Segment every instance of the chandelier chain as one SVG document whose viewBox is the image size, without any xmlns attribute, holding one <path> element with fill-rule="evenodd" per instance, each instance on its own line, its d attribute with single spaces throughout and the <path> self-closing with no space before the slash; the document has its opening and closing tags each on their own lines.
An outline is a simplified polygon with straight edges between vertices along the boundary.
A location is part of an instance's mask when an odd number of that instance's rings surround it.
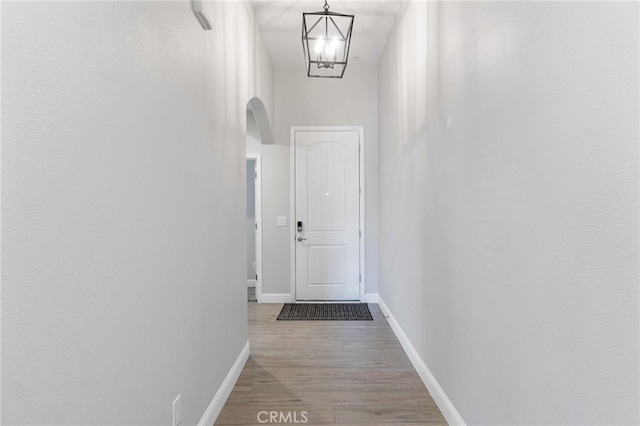
<svg viewBox="0 0 640 426">
<path fill-rule="evenodd" d="M 327 2 L 327 0 L 325 0 L 325 2 L 323 8 L 326 12 L 327 11 L 329 10 L 329 6 Z"/>
</svg>

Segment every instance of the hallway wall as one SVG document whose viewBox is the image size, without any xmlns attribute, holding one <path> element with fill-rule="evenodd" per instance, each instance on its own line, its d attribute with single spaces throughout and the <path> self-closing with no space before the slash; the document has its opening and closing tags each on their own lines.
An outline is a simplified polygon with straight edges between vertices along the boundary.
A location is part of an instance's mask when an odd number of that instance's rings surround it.
<svg viewBox="0 0 640 426">
<path fill-rule="evenodd" d="M 182 424 L 197 424 L 247 340 L 246 283 L 245 108 L 251 96 L 260 96 L 272 114 L 273 70 L 250 6 L 243 2 L 207 4 L 215 29 L 206 33 L 194 18 L 188 2 L 135 2 L 2 2 L 2 424 L 171 424 L 173 398 L 182 393 Z"/>
<path fill-rule="evenodd" d="M 638 27 L 638 3 L 598 2 L 411 2 L 404 7 L 379 63 L 380 183 L 380 295 L 467 424 L 639 424 L 638 400 L 638 119 Z"/>
<path fill-rule="evenodd" d="M 377 293 L 378 285 L 378 171 L 377 72 L 375 68 L 354 66 L 350 64 L 343 79 L 307 78 L 303 66 L 294 69 L 277 68 L 275 72 L 275 120 L 273 145 L 262 145 L 254 138 L 249 137 L 248 152 L 262 153 L 263 193 L 263 257 L 263 292 L 268 293 L 290 293 L 290 228 L 276 226 L 276 216 L 287 216 L 289 227 L 295 221 L 290 216 L 290 193 L 289 180 L 290 158 L 290 126 L 363 125 L 365 142 L 366 220 L 366 293 Z"/>
<path fill-rule="evenodd" d="M 255 280 L 255 276 L 256 272 L 254 268 L 254 263 L 256 260 L 255 239 L 256 231 L 256 225 L 255 184 L 255 161 L 246 161 L 246 176 L 247 188 L 246 193 L 247 197 L 246 202 L 247 206 L 246 213 L 246 225 L 247 247 L 247 280 Z"/>
</svg>

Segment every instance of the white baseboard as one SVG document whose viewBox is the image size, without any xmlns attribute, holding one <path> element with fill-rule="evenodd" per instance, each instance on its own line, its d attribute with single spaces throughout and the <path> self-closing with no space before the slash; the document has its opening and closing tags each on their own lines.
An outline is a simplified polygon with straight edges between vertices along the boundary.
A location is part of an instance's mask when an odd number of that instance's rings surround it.
<svg viewBox="0 0 640 426">
<path fill-rule="evenodd" d="M 379 297 L 377 293 L 366 293 L 365 296 L 365 303 L 378 303 Z"/>
<path fill-rule="evenodd" d="M 219 388 L 199 422 L 197 426 L 210 426 L 214 424 L 237 381 L 250 354 L 250 343 L 247 341 Z"/>
<path fill-rule="evenodd" d="M 261 303 L 291 303 L 291 293 L 263 293 L 262 296 Z"/>
<path fill-rule="evenodd" d="M 247 282 L 247 287 L 256 287 L 256 280 L 254 279 L 248 279 Z"/>
<path fill-rule="evenodd" d="M 406 353 L 412 364 L 422 380 L 449 425 L 456 425 L 465 426 L 466 424 L 461 416 L 456 409 L 422 359 L 381 297 L 378 297 L 378 303 L 383 313 L 387 316 L 387 320 Z"/>
</svg>

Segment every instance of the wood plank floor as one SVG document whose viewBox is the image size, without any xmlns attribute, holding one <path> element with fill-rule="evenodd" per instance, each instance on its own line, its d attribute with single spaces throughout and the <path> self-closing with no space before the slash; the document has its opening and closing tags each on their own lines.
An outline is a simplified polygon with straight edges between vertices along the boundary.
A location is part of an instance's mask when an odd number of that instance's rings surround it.
<svg viewBox="0 0 640 426">
<path fill-rule="evenodd" d="M 374 321 L 275 321 L 282 304 L 260 304 L 249 302 L 249 334 L 252 354 L 217 421 L 217 425 L 246 425 L 259 424 L 258 415 L 261 411 L 260 420 L 267 420 L 270 412 L 284 413 L 280 422 L 307 419 L 306 425 L 328 424 L 369 425 L 393 424 L 414 425 L 446 425 L 446 422 L 412 366 L 377 304 L 369 304 Z"/>
</svg>

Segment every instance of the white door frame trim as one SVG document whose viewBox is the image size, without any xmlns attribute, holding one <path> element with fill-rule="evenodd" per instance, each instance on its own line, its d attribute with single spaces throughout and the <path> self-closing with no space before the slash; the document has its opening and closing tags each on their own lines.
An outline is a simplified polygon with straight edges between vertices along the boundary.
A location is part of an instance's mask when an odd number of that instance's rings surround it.
<svg viewBox="0 0 640 426">
<path fill-rule="evenodd" d="M 360 293 L 359 298 L 360 302 L 365 302 L 365 263 L 366 259 L 365 252 L 365 187 L 364 171 L 365 169 L 364 156 L 365 147 L 364 138 L 364 126 L 292 126 L 290 130 L 290 247 L 291 269 L 290 273 L 291 277 L 291 296 L 292 302 L 300 302 L 296 300 L 297 296 L 296 291 L 296 266 L 295 225 L 296 221 L 295 208 L 295 133 L 307 131 L 357 131 L 359 135 L 359 177 L 361 190 L 359 200 L 359 216 L 361 236 L 359 240 L 360 244 Z"/>
<path fill-rule="evenodd" d="M 262 265 L 262 189 L 261 166 L 261 154 L 254 154 L 246 153 L 246 160 L 255 160 L 255 220 L 257 226 L 255 236 L 255 254 L 256 270 L 255 270 L 257 277 L 255 287 L 256 298 L 258 303 L 262 303 L 262 284 L 263 280 Z"/>
</svg>

